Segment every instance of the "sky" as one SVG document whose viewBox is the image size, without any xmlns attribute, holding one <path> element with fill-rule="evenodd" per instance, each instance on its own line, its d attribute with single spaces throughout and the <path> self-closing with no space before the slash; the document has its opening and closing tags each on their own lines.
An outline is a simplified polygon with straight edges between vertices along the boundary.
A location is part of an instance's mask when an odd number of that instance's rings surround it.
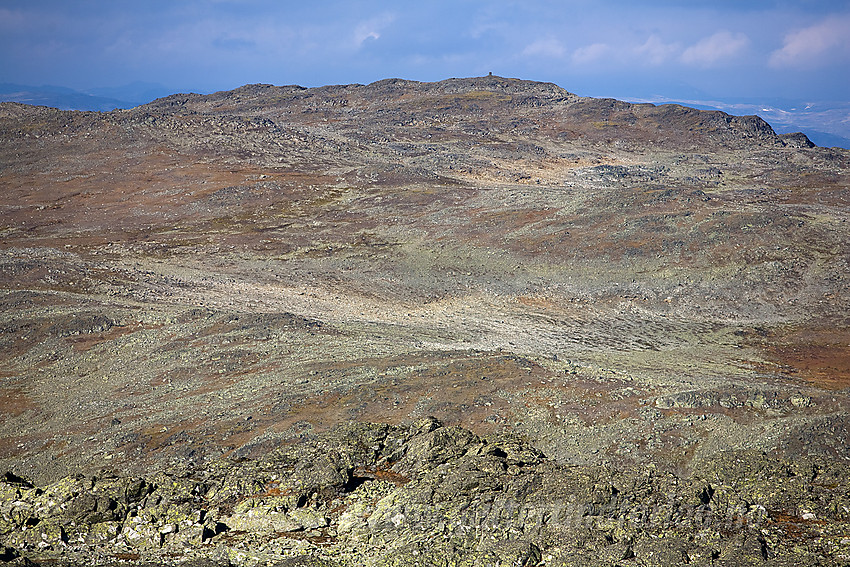
<svg viewBox="0 0 850 567">
<path fill-rule="evenodd" d="M 850 0 L 664 0 L 640 2 L 635 0 L 493 1 L 463 0 L 206 0 L 0 0 L 0 82 L 38 86 L 59 85 L 83 91 L 140 81 L 160 84 L 173 91 L 214 92 L 253 83 L 314 85 L 366 83 L 391 77 L 427 81 L 493 74 L 554 83 L 579 95 L 682 99 L 781 99 L 850 101 Z"/>
</svg>

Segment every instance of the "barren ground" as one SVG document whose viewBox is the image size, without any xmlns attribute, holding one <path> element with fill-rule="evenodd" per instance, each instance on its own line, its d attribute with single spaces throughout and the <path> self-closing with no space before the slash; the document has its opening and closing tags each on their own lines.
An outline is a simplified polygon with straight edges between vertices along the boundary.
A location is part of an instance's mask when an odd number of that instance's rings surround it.
<svg viewBox="0 0 850 567">
<path fill-rule="evenodd" d="M 809 147 L 797 136 L 777 136 L 761 121 L 670 106 L 637 105 L 578 97 L 551 85 L 491 77 L 424 84 L 397 81 L 316 89 L 251 86 L 211 96 L 177 95 L 126 112 L 79 113 L 0 103 L 0 468 L 41 483 L 106 467 L 139 475 L 197 467 L 220 458 L 257 458 L 282 444 L 297 444 L 348 421 L 408 425 L 427 415 L 481 434 L 518 433 L 555 463 L 606 467 L 657 464 L 685 473 L 727 451 L 756 451 L 792 460 L 812 456 L 846 464 L 850 365 L 850 155 L 844 150 Z"/>
</svg>

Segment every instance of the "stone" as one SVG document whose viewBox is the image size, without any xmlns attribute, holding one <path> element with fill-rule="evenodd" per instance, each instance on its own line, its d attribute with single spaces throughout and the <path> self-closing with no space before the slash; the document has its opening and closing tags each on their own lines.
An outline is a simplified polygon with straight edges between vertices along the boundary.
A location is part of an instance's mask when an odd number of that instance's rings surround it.
<svg viewBox="0 0 850 567">
<path fill-rule="evenodd" d="M 122 532 L 123 526 L 123 522 L 113 521 L 93 523 L 85 536 L 86 543 L 93 545 L 99 545 L 115 541 Z"/>
</svg>

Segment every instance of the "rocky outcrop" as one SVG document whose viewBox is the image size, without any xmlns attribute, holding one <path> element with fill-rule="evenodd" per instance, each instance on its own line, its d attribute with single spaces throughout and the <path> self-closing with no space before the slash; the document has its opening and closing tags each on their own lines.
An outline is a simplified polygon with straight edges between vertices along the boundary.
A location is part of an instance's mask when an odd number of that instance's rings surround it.
<svg viewBox="0 0 850 567">
<path fill-rule="evenodd" d="M 40 488 L 9 472 L 0 482 L 0 538 L 3 560 L 18 564 L 117 564 L 308 565 L 617 565 L 626 560 L 637 565 L 805 565 L 840 564 L 850 553 L 846 527 L 850 519 L 850 473 L 840 464 L 805 459 L 789 462 L 761 454 L 731 453 L 719 456 L 687 474 L 656 468 L 597 468 L 558 465 L 520 439 L 509 436 L 482 437 L 427 417 L 408 427 L 359 424 L 343 425 L 305 446 L 279 448 L 258 461 L 222 462 L 176 475 L 161 474 L 145 478 L 129 478 L 107 473 L 92 477 L 68 477 Z"/>
<path fill-rule="evenodd" d="M 795 133 L 780 134 L 780 137 L 786 146 L 798 148 L 811 148 L 816 146 L 804 133 L 800 132 L 793 132 Z"/>
<path fill-rule="evenodd" d="M 722 392 L 712 391 L 689 391 L 659 397 L 655 402 L 656 407 L 663 409 L 680 408 L 696 409 L 701 408 L 752 408 L 762 410 L 786 410 L 793 407 L 801 408 L 812 406 L 811 398 L 800 393 L 783 395 L 776 391 L 756 390 L 745 390 L 738 388 L 730 388 Z"/>
</svg>

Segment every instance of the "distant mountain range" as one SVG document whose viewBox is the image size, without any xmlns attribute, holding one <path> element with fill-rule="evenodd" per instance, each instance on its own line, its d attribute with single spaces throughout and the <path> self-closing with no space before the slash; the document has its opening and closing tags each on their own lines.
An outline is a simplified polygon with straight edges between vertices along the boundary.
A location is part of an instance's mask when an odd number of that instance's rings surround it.
<svg viewBox="0 0 850 567">
<path fill-rule="evenodd" d="M 850 101 L 831 101 L 811 102 L 788 100 L 755 101 L 751 100 L 725 101 L 680 99 L 657 96 L 644 98 L 616 97 L 633 102 L 648 102 L 656 104 L 674 103 L 696 108 L 718 110 L 737 115 L 758 115 L 769 123 L 778 134 L 803 131 L 816 145 L 826 147 L 841 147 L 850 149 Z M 170 89 L 155 83 L 135 82 L 124 86 L 91 89 L 85 92 L 58 86 L 33 86 L 5 83 L 0 83 L 0 102 L 17 102 L 69 110 L 104 111 L 132 108 L 175 93 Z"/>
<path fill-rule="evenodd" d="M 155 99 L 174 93 L 170 90 L 158 84 L 137 82 L 119 87 L 105 87 L 83 92 L 61 86 L 34 86 L 5 83 L 0 83 L 0 102 L 17 102 L 40 106 L 47 106 L 67 110 L 107 111 L 130 108 L 150 102 Z"/>
</svg>

